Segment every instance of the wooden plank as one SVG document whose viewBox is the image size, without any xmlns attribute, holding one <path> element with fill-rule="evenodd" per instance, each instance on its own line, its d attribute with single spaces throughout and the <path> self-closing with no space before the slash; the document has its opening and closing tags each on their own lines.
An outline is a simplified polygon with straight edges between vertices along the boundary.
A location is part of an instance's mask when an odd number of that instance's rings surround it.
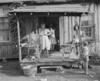
<svg viewBox="0 0 100 81">
<path fill-rule="evenodd" d="M 98 27 L 97 31 L 98 29 L 98 35 L 99 37 L 98 38 L 100 42 L 100 14 L 99 16 L 100 12 L 100 5 L 98 5 L 97 8 L 97 17 Z"/>
<path fill-rule="evenodd" d="M 98 31 L 99 25 L 98 27 L 99 23 L 98 18 L 99 20 L 98 15 L 99 17 L 98 10 L 98 6 L 96 4 L 95 8 L 94 19 L 95 29 L 95 33 L 96 41 L 99 41 L 99 29 Z"/>
<path fill-rule="evenodd" d="M 64 37 L 64 17 L 62 16 L 60 17 L 59 18 L 59 27 L 60 39 L 60 45 L 62 45 L 64 40 L 63 41 Z"/>
<path fill-rule="evenodd" d="M 62 66 L 41 66 L 40 68 L 42 69 L 43 67 L 43 69 L 48 68 L 60 68 Z"/>
<path fill-rule="evenodd" d="M 55 63 L 59 64 L 62 63 L 60 64 L 64 64 L 68 62 L 79 62 L 80 60 L 69 59 L 65 60 L 67 59 L 63 60 L 56 61 L 58 60 L 51 61 L 49 60 L 50 61 L 45 60 L 47 61 L 43 61 L 31 62 L 20 62 L 20 64 L 34 64 L 32 65 L 37 64 L 37 65 L 40 64 L 46 64 L 46 63 L 51 65 L 52 64 L 57 64 Z"/>
<path fill-rule="evenodd" d="M 40 6 L 42 5 L 38 6 L 27 6 L 19 8 L 18 8 L 11 12 L 40 12 L 38 13 L 43 12 L 41 13 L 46 12 L 58 12 L 56 13 L 61 12 L 66 12 L 71 13 L 69 12 L 74 13 L 75 11 L 76 15 L 78 13 L 88 12 L 88 7 L 87 6 L 85 7 L 82 6 L 77 4 L 78 5 L 73 5 L 69 4 L 71 5 L 65 4 L 67 5 L 62 4 L 64 5 L 44 5 Z"/>
<path fill-rule="evenodd" d="M 12 59 L 12 58 L 18 58 L 18 55 L 17 55 L 18 54 L 16 50 L 16 46 L 10 43 L 3 43 L 3 44 L 0 44 L 0 59 L 6 58 L 5 59 L 10 59 L 10 58 Z M 4 44 L 4 45 L 3 45 Z"/>
</svg>

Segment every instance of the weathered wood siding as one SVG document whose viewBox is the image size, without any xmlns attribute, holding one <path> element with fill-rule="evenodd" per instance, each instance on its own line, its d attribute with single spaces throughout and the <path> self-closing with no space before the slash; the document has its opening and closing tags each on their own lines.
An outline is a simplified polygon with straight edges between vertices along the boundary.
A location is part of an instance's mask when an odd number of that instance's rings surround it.
<svg viewBox="0 0 100 81">
<path fill-rule="evenodd" d="M 95 32 L 96 37 L 96 41 L 100 42 L 100 4 L 96 4 L 95 7 L 95 27 L 96 25 L 95 29 L 96 33 Z"/>
<path fill-rule="evenodd" d="M 79 24 L 79 17 L 75 16 L 63 16 L 59 17 L 59 22 L 60 36 L 60 45 L 65 44 L 71 41 L 72 41 L 73 37 L 73 28 L 75 24 L 75 22 L 76 20 Z"/>
<path fill-rule="evenodd" d="M 18 51 L 16 45 L 8 43 L 0 43 L 0 59 L 6 58 L 5 59 L 18 58 Z"/>
<path fill-rule="evenodd" d="M 18 58 L 18 54 L 16 48 L 17 50 L 16 45 L 12 44 L 11 43 L 11 37 L 9 28 L 9 24 L 7 23 L 9 23 L 8 19 L 8 15 L 9 9 L 7 5 L 3 5 L 5 6 L 0 6 L 0 59 L 7 58 L 5 59 L 14 58 Z"/>
</svg>

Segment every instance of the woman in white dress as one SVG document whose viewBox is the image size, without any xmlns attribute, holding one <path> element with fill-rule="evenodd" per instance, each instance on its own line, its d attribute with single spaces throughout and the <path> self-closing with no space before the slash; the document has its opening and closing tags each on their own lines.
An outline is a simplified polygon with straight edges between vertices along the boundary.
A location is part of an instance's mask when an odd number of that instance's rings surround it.
<svg viewBox="0 0 100 81">
<path fill-rule="evenodd" d="M 41 27 L 40 31 L 39 29 L 40 39 L 40 46 L 41 52 L 46 50 L 47 56 L 49 54 L 50 46 L 51 46 L 51 42 L 48 36 L 50 35 L 50 30 L 45 28 L 45 24 L 42 24 Z"/>
</svg>

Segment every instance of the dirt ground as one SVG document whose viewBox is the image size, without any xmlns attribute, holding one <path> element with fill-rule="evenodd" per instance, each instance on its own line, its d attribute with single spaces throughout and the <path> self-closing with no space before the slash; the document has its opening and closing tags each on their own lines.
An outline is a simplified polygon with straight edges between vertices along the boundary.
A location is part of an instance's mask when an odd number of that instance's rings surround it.
<svg viewBox="0 0 100 81">
<path fill-rule="evenodd" d="M 0 62 L 0 81 L 100 81 L 100 72 L 99 74 L 100 70 L 98 65 L 98 67 L 92 67 L 94 68 L 89 71 L 89 75 L 85 75 L 83 71 L 79 71 L 78 69 L 74 70 L 72 69 L 68 70 L 70 69 L 65 69 L 64 72 L 60 72 L 48 71 L 43 71 L 43 73 L 38 74 L 37 73 L 35 77 L 33 76 L 27 77 L 29 76 L 24 76 L 21 70 L 20 69 L 18 62 L 14 61 L 13 62 L 11 61 L 9 62 Z"/>
</svg>

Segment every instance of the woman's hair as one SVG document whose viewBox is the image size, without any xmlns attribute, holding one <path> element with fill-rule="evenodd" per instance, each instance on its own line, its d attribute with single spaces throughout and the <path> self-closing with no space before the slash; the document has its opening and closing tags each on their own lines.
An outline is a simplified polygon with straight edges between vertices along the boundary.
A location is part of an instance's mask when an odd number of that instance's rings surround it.
<svg viewBox="0 0 100 81">
<path fill-rule="evenodd" d="M 77 30 L 79 30 L 79 25 L 77 24 L 75 24 L 74 28 L 75 32 Z"/>
</svg>

